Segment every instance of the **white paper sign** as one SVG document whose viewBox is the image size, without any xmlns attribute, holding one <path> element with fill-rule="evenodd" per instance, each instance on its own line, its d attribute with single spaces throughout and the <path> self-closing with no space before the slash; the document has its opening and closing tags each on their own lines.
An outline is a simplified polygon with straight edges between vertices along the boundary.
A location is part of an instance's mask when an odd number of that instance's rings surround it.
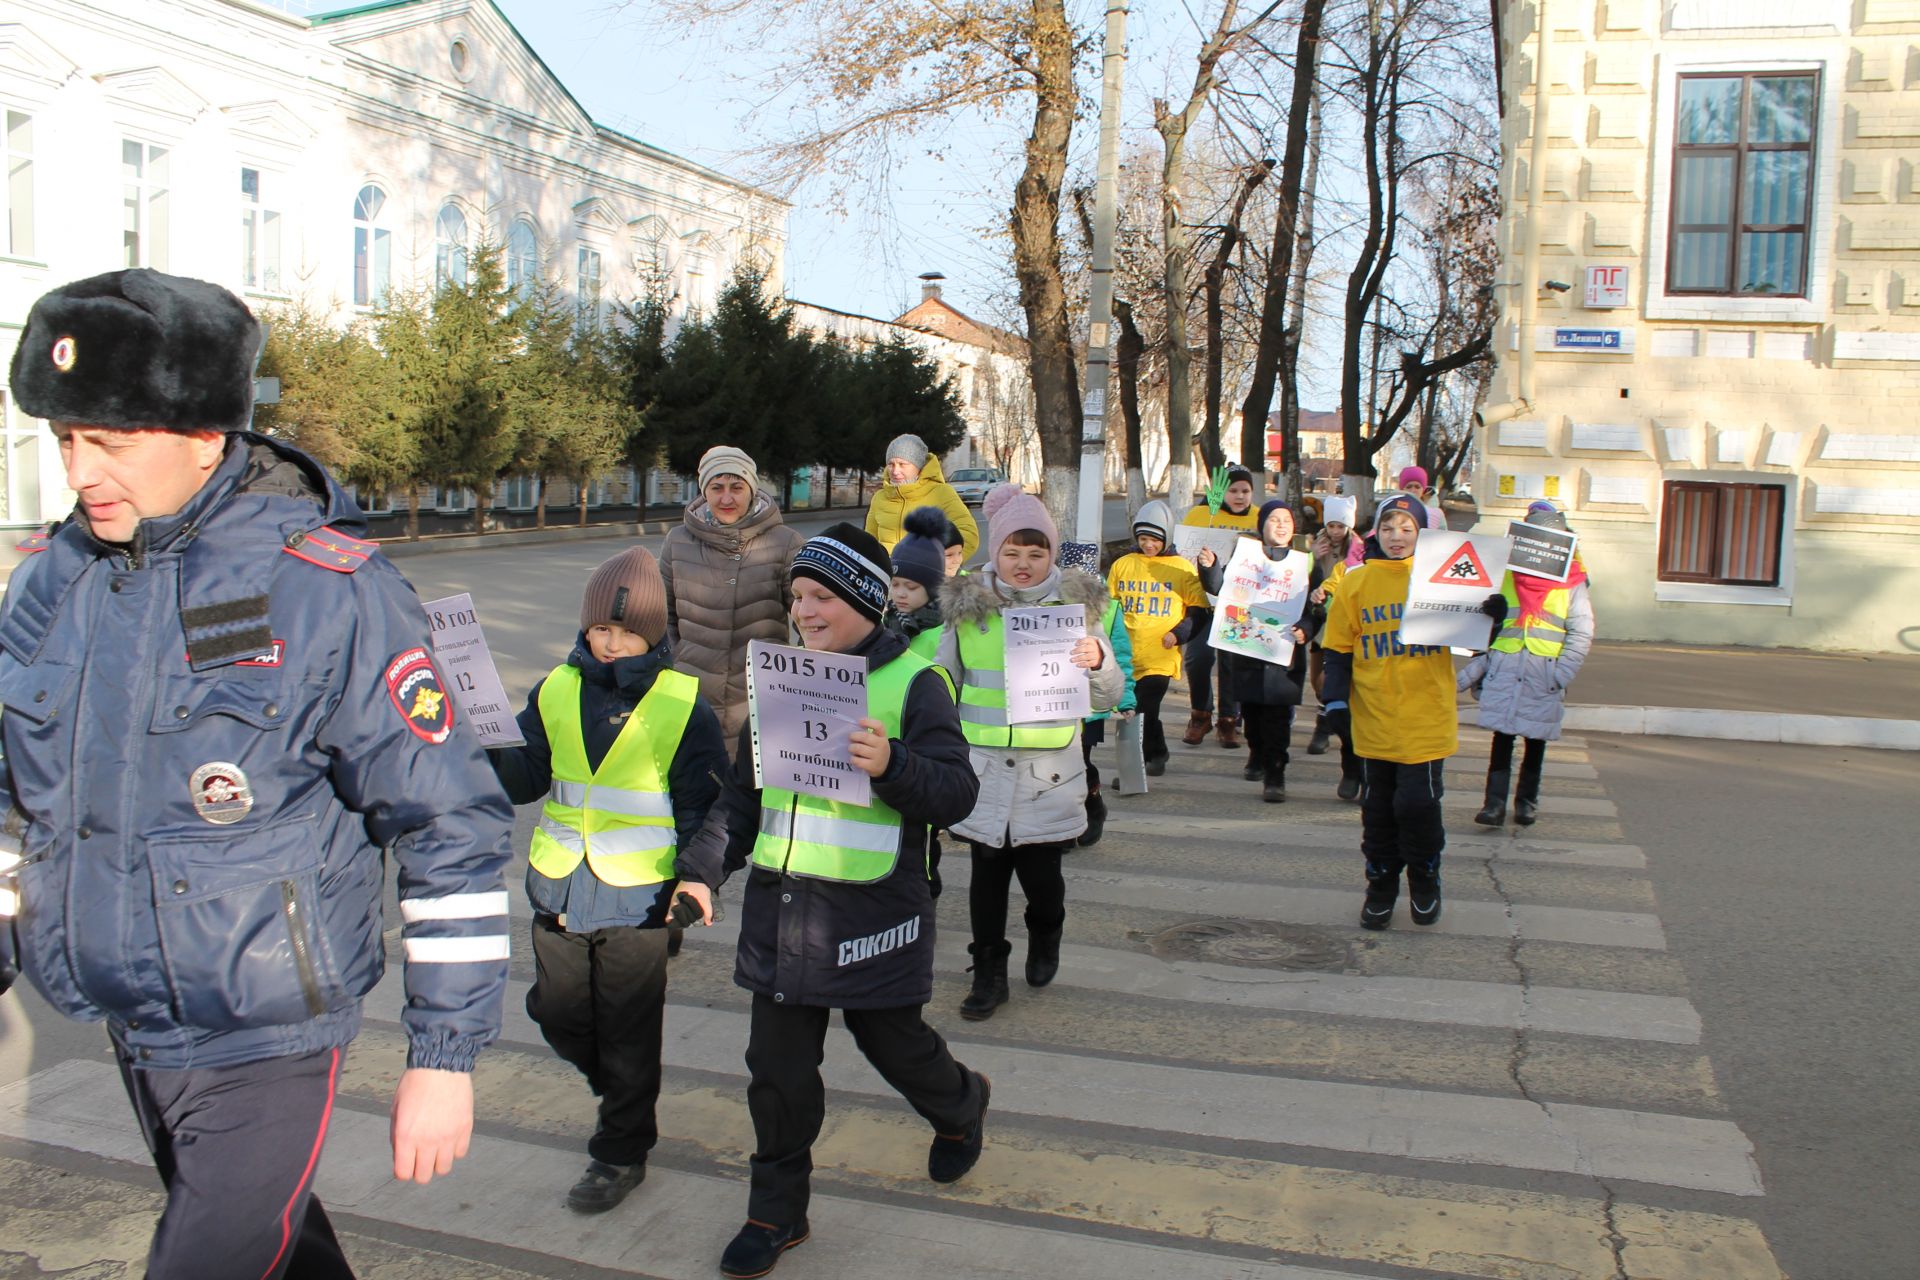
<svg viewBox="0 0 1920 1280">
<path fill-rule="evenodd" d="M 493 660 L 469 592 L 425 603 L 435 655 L 455 704 L 472 726 L 483 747 L 518 746 L 522 741 L 510 702 Z"/>
<path fill-rule="evenodd" d="M 1085 609 L 1081 605 L 1006 608 L 1003 612 L 1007 706 L 1009 724 L 1082 719 L 1091 714 L 1089 673 L 1071 662 L 1071 650 L 1085 635 Z"/>
<path fill-rule="evenodd" d="M 1489 595 L 1499 591 L 1507 567 L 1509 544 L 1504 537 L 1433 531 L 1421 533 L 1413 555 L 1409 596 L 1401 621 L 1400 640 L 1407 645 L 1454 647 L 1477 652 L 1488 648 L 1491 621 L 1479 610 Z"/>
<path fill-rule="evenodd" d="M 1216 529 L 1181 525 L 1173 530 L 1175 553 L 1198 565 L 1198 552 L 1203 547 L 1211 547 L 1220 561 L 1230 561 L 1239 542 L 1248 536 L 1241 531 L 1232 529 Z"/>
<path fill-rule="evenodd" d="M 1313 559 L 1297 549 L 1279 560 L 1270 560 L 1258 539 L 1241 539 L 1227 564 L 1214 611 L 1208 642 L 1215 649 L 1282 665 L 1290 664 L 1296 646 L 1290 630 L 1301 617 L 1307 598 Z"/>
<path fill-rule="evenodd" d="M 866 658 L 755 641 L 748 647 L 749 707 L 756 787 L 772 786 L 856 805 L 870 804 L 870 777 L 851 762 L 849 738 L 867 712 Z"/>
</svg>

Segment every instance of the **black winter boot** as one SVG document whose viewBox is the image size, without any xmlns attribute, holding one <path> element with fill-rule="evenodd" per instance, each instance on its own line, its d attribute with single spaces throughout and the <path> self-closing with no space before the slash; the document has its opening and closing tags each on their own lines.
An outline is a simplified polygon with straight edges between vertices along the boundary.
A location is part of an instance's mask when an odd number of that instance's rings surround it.
<svg viewBox="0 0 1920 1280">
<path fill-rule="evenodd" d="M 1282 803 L 1286 802 L 1285 771 L 1283 767 L 1269 767 L 1264 770 L 1263 803 Z"/>
<path fill-rule="evenodd" d="M 1418 870 L 1410 865 L 1407 870 L 1410 914 L 1414 924 L 1425 926 L 1434 924 L 1441 915 L 1442 904 L 1440 876 L 1436 859 L 1434 866 L 1425 870 Z"/>
<path fill-rule="evenodd" d="M 1376 876 L 1369 865 L 1367 889 L 1360 920 L 1361 927 L 1375 931 L 1384 930 L 1389 926 L 1398 894 L 1399 876 L 1397 872 L 1390 876 Z"/>
<path fill-rule="evenodd" d="M 959 1008 L 963 1019 L 977 1021 L 990 1018 L 996 1008 L 1010 1000 L 1008 980 L 1008 958 L 1012 948 L 1009 942 L 1002 940 L 997 942 L 969 944 L 969 951 L 975 958 L 969 971 L 973 974 L 972 990 Z"/>
<path fill-rule="evenodd" d="M 1085 804 L 1087 823 L 1086 830 L 1078 837 L 1076 842 L 1079 847 L 1090 847 L 1101 839 L 1108 810 L 1101 792 L 1097 786 L 1088 792 Z"/>
<path fill-rule="evenodd" d="M 1307 748 L 1307 755 L 1321 755 L 1326 753 L 1329 747 L 1330 735 L 1325 722 L 1325 716 L 1324 712 L 1316 717 L 1315 726 Z"/>
<path fill-rule="evenodd" d="M 1025 980 L 1029 986 L 1038 988 L 1047 986 L 1057 975 L 1064 920 L 1047 929 L 1038 929 L 1029 920 L 1027 924 L 1029 940 L 1025 966 Z"/>
<path fill-rule="evenodd" d="M 1536 822 L 1544 752 L 1541 759 L 1523 758 L 1519 771 L 1515 795 L 1514 820 L 1517 825 L 1530 826 Z"/>
<path fill-rule="evenodd" d="M 1490 768 L 1487 774 L 1484 807 L 1474 816 L 1474 822 L 1480 825 L 1498 827 L 1504 823 L 1507 810 L 1507 798 L 1510 780 L 1510 770 Z"/>
</svg>

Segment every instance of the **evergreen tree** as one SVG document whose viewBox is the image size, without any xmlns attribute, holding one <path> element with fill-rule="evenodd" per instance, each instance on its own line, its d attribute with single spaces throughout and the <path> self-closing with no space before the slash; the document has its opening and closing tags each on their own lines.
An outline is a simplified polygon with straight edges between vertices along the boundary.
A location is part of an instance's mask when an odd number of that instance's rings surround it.
<svg viewBox="0 0 1920 1280">
<path fill-rule="evenodd" d="M 471 257 L 467 283 L 445 282 L 431 301 L 425 335 L 428 358 L 424 368 L 413 369 L 413 380 L 422 392 L 417 425 L 424 473 L 444 484 L 473 490 L 475 530 L 482 531 L 496 481 L 514 459 L 516 424 L 508 406 L 517 335 L 510 313 L 513 295 L 505 280 L 499 248 L 482 244 Z"/>
</svg>

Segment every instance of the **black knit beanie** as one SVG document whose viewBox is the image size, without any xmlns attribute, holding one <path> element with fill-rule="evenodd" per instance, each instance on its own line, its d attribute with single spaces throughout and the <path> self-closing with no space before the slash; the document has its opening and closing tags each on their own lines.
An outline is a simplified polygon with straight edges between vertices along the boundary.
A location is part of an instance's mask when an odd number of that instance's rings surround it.
<svg viewBox="0 0 1920 1280">
<path fill-rule="evenodd" d="M 807 541 L 795 556 L 790 572 L 791 579 L 804 577 L 819 582 L 871 620 L 880 622 L 889 602 L 893 569 L 891 557 L 879 542 L 860 528 L 845 522 L 835 524 Z"/>
</svg>

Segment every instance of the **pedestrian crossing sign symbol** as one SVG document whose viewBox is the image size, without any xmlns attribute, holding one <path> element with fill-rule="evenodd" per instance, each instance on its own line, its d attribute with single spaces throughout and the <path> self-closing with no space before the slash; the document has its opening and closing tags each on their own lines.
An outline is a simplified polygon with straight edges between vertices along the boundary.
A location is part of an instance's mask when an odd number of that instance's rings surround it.
<svg viewBox="0 0 1920 1280">
<path fill-rule="evenodd" d="M 1494 586 L 1471 542 L 1464 542 L 1454 556 L 1448 559 L 1429 581 L 1436 584 L 1471 588 L 1490 589 Z"/>
</svg>

